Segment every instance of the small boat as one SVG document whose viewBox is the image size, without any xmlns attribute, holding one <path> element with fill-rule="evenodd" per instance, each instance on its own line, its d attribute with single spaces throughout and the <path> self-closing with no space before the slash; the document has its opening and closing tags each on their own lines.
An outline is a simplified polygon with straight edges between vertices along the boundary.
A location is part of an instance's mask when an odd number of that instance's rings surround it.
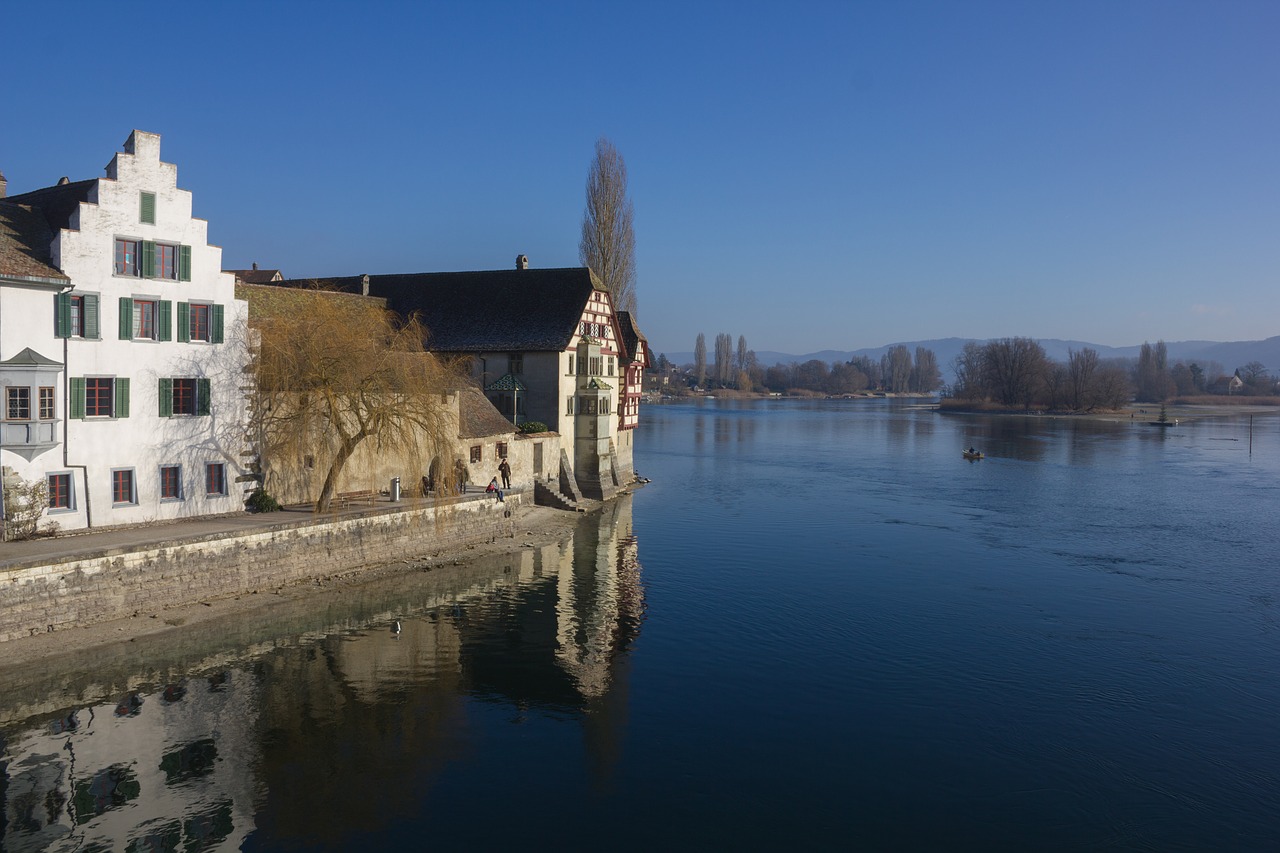
<svg viewBox="0 0 1280 853">
<path fill-rule="evenodd" d="M 984 454 L 982 452 L 970 449 L 962 451 L 962 453 L 964 458 L 970 460 L 980 460 L 984 458 Z"/>
</svg>

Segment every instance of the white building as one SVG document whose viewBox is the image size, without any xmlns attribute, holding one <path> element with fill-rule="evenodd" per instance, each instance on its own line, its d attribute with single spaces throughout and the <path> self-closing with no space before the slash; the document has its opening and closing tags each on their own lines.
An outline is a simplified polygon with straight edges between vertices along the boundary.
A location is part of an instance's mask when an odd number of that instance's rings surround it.
<svg viewBox="0 0 1280 853">
<path fill-rule="evenodd" d="M 6 478 L 47 479 L 50 501 L 47 519 L 65 529 L 105 526 L 242 510 L 240 454 L 244 446 L 243 377 L 246 305 L 234 295 L 234 276 L 221 272 L 221 249 L 207 243 L 207 222 L 192 217 L 191 192 L 177 188 L 177 167 L 160 160 L 160 136 L 135 130 L 105 169 L 107 177 L 59 184 L 0 199 L 0 379 L 4 396 L 0 457 Z"/>
</svg>

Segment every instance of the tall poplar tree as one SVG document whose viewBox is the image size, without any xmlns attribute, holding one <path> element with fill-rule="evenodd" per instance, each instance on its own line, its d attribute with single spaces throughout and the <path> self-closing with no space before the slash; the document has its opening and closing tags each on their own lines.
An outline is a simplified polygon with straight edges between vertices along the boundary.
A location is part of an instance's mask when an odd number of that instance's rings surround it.
<svg viewBox="0 0 1280 853">
<path fill-rule="evenodd" d="M 622 156 L 608 139 L 601 137 L 596 143 L 595 156 L 588 173 L 586 199 L 579 250 L 581 262 L 595 273 L 611 294 L 615 310 L 626 311 L 636 314 L 636 287 L 635 244 L 633 224 L 633 206 L 627 194 L 627 170 Z"/>
</svg>

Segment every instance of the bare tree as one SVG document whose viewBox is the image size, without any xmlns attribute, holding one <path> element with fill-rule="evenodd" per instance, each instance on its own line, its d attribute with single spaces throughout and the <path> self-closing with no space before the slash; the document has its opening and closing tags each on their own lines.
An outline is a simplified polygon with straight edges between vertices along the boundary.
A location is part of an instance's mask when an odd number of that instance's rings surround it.
<svg viewBox="0 0 1280 853">
<path fill-rule="evenodd" d="M 608 139 L 602 137 L 596 142 L 595 157 L 588 172 L 586 200 L 579 251 L 581 263 L 593 270 L 611 294 L 615 310 L 636 312 L 636 285 L 635 242 L 633 224 L 633 206 L 627 194 L 627 170 L 622 156 Z"/>
<path fill-rule="evenodd" d="M 699 387 L 705 387 L 707 363 L 706 342 L 704 333 L 700 332 L 697 337 L 695 345 L 694 356 L 695 361 L 694 364 L 696 383 Z"/>
<path fill-rule="evenodd" d="M 1068 349 L 1066 402 L 1070 409 L 1077 411 L 1089 411 L 1097 405 L 1097 395 L 1094 385 L 1095 375 L 1099 367 L 1099 357 L 1097 351 L 1090 348 L 1085 348 L 1079 351 Z"/>
<path fill-rule="evenodd" d="M 917 346 L 915 352 L 915 363 L 912 369 L 911 391 L 928 393 L 934 391 L 942 385 L 941 374 L 938 367 L 935 353 L 930 349 Z"/>
<path fill-rule="evenodd" d="M 415 319 L 402 323 L 376 303 L 351 296 L 312 291 L 283 291 L 253 306 L 251 325 L 257 344 L 252 364 L 254 384 L 253 423 L 263 457 L 291 462 L 311 456 L 317 469 L 327 472 L 314 508 L 319 512 L 327 511 L 347 462 L 361 444 L 369 440 L 381 454 L 407 457 L 446 452 L 458 427 L 443 399 L 461 384 L 456 374 L 423 350 L 425 331 Z"/>
<path fill-rule="evenodd" d="M 909 349 L 904 345 L 897 345 L 890 348 L 881 358 L 881 369 L 882 377 L 886 390 L 892 392 L 904 392 L 909 390 L 912 368 L 912 361 Z"/>
<path fill-rule="evenodd" d="M 733 368 L 733 347 L 732 336 L 727 333 L 721 333 L 716 336 L 715 347 L 715 380 L 722 387 L 728 386 L 735 379 Z"/>
<path fill-rule="evenodd" d="M 1044 350 L 1039 343 L 1030 338 L 1014 337 L 989 342 L 985 348 L 984 371 L 986 382 L 996 400 L 1004 406 L 1021 405 L 1029 409 L 1043 388 L 1049 363 Z"/>
</svg>

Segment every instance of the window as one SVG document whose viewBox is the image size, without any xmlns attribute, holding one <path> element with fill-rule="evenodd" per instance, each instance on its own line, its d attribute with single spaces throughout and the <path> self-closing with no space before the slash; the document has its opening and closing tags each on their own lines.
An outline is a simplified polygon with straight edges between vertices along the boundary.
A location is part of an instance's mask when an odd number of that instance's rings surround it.
<svg viewBox="0 0 1280 853">
<path fill-rule="evenodd" d="M 206 468 L 206 495 L 211 496 L 223 496 L 227 494 L 227 487 L 225 467 L 224 463 L 207 463 Z"/>
<path fill-rule="evenodd" d="M 223 343 L 223 306 L 215 304 L 178 302 L 178 340 L 184 342 Z"/>
<path fill-rule="evenodd" d="M 174 415 L 194 415 L 196 410 L 196 379 L 174 379 L 172 385 L 172 407 Z"/>
<path fill-rule="evenodd" d="M 566 409 L 565 414 L 570 416 L 574 414 L 574 397 L 569 395 L 566 399 Z"/>
<path fill-rule="evenodd" d="M 607 369 L 608 371 L 607 375 L 611 377 L 614 376 L 614 359 L 611 355 L 607 360 Z"/>
<path fill-rule="evenodd" d="M 177 280 L 177 256 L 178 246 L 156 243 L 154 250 L 154 256 L 153 277 L 173 280 Z"/>
<path fill-rule="evenodd" d="M 134 299 L 133 304 L 132 335 L 133 339 L 156 339 L 157 335 L 156 320 L 156 302 L 149 300 L 140 300 Z"/>
<path fill-rule="evenodd" d="M 47 386 L 39 388 L 39 418 L 42 420 L 52 420 L 56 418 L 55 409 L 55 391 L 54 387 Z"/>
<path fill-rule="evenodd" d="M 148 224 L 155 224 L 156 218 L 156 196 L 154 192 L 140 192 L 140 222 Z"/>
<path fill-rule="evenodd" d="M 506 442 L 498 442 L 496 445 L 496 453 L 499 458 L 506 458 L 508 454 L 508 447 Z"/>
<path fill-rule="evenodd" d="M 189 308 L 189 340 L 196 341 L 208 341 L 210 329 L 209 325 L 211 305 L 191 304 Z"/>
<path fill-rule="evenodd" d="M 6 410 L 5 415 L 7 420 L 30 420 L 30 387 L 7 387 L 6 392 Z"/>
<path fill-rule="evenodd" d="M 140 275 L 139 260 L 139 240 L 115 239 L 115 265 L 114 270 L 116 275 L 135 276 Z"/>
<path fill-rule="evenodd" d="M 104 417 L 124 418 L 129 416 L 130 383 L 128 378 L 92 377 L 72 377 L 70 381 L 70 397 L 68 402 L 71 418 L 78 419 Z"/>
<path fill-rule="evenodd" d="M 514 375 L 518 375 L 523 373 L 523 358 L 522 354 L 509 354 L 508 359 L 508 373 Z"/>
<path fill-rule="evenodd" d="M 61 473 L 59 474 L 50 474 L 47 479 L 48 505 L 49 509 L 72 509 L 71 484 L 71 473 Z"/>
<path fill-rule="evenodd" d="M 158 386 L 159 417 L 210 415 L 211 382 L 206 378 L 160 378 Z"/>
<path fill-rule="evenodd" d="M 134 486 L 134 473 L 132 469 L 115 469 L 111 471 L 112 477 L 113 504 L 121 505 L 126 504 L 136 504 L 136 494 Z"/>
<path fill-rule="evenodd" d="M 57 337 L 64 338 L 74 337 L 95 339 L 99 337 L 99 298 L 97 294 L 82 294 L 60 293 L 55 295 L 55 333 Z"/>
<path fill-rule="evenodd" d="M 181 488 L 181 466 L 164 466 L 160 468 L 160 496 L 162 500 L 178 500 L 182 499 Z"/>
<path fill-rule="evenodd" d="M 170 301 L 144 297 L 139 298 L 121 297 L 119 301 L 119 339 L 124 340 L 144 340 L 167 341 L 171 339 L 171 327 L 172 305 Z"/>
<path fill-rule="evenodd" d="M 568 374 L 573 375 L 575 371 L 575 357 L 572 355 L 568 355 Z"/>
<path fill-rule="evenodd" d="M 482 459 L 482 446 L 476 445 L 478 446 L 471 446 L 470 451 L 470 461 L 473 463 L 479 463 Z"/>
<path fill-rule="evenodd" d="M 597 376 L 601 375 L 601 358 L 597 356 L 589 358 L 589 375 L 593 376 Z"/>
</svg>

